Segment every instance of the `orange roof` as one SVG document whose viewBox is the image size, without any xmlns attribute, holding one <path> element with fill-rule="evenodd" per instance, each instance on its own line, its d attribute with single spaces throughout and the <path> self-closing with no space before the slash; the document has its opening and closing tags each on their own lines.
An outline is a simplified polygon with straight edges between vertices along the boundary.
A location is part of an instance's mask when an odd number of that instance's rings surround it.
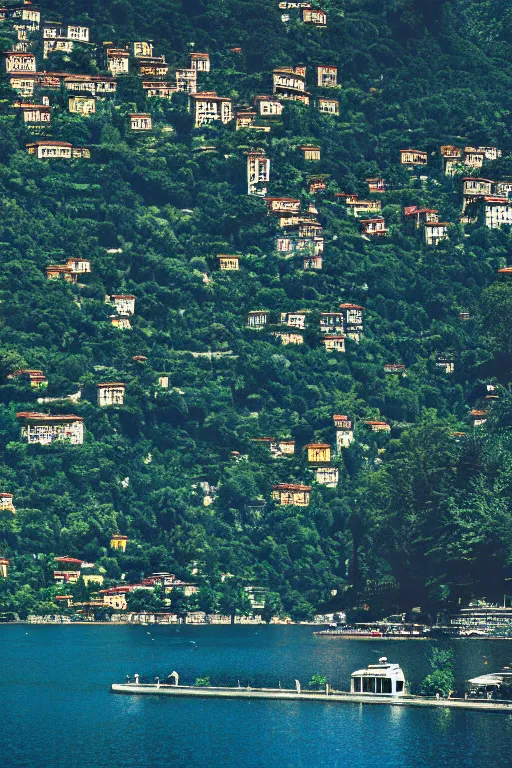
<svg viewBox="0 0 512 768">
<path fill-rule="evenodd" d="M 75 415 L 54 415 L 36 412 L 16 412 L 16 418 L 36 421 L 59 422 L 67 422 L 76 421 L 83 422 L 83 417 Z"/>
<path fill-rule="evenodd" d="M 278 484 L 273 486 L 273 491 L 283 491 L 290 490 L 301 491 L 299 490 L 306 491 L 311 491 L 311 486 L 304 485 L 300 484 Z"/>
<path fill-rule="evenodd" d="M 323 448 L 325 449 L 333 447 L 330 445 L 332 444 L 313 443 L 304 446 L 304 449 L 315 448 L 319 448 L 317 449 Z"/>
<path fill-rule="evenodd" d="M 364 310 L 365 308 L 359 305 L 351 304 L 352 303 L 348 303 L 344 304 L 340 304 L 340 308 L 343 309 L 357 309 Z"/>
</svg>

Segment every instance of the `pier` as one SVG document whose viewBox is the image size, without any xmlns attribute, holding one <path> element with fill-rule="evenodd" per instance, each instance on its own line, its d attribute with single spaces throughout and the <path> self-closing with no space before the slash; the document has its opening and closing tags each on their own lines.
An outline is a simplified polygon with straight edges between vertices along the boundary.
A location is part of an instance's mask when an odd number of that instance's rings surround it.
<svg viewBox="0 0 512 768">
<path fill-rule="evenodd" d="M 255 699 L 315 702 L 335 704 L 352 704 L 387 705 L 402 707 L 425 707 L 502 712 L 512 713 L 512 702 L 472 699 L 439 699 L 417 696 L 393 696 L 365 694 L 355 694 L 347 692 L 330 690 L 317 692 L 308 690 L 298 692 L 296 689 L 236 687 L 209 687 L 174 685 L 154 683 L 123 683 L 112 685 L 111 690 L 115 694 L 168 696 L 181 697 Z"/>
</svg>

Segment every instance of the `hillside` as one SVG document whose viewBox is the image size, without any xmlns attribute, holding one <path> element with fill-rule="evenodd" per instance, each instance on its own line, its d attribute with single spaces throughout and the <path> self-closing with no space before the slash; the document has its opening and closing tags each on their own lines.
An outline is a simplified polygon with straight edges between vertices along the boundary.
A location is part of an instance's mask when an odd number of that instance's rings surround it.
<svg viewBox="0 0 512 768">
<path fill-rule="evenodd" d="M 89 27 L 91 43 L 44 55 L 41 29 L 27 33 L 38 71 L 61 73 L 56 89 L 38 81 L 33 95 L 21 101 L 51 104 L 51 124 L 35 128 L 24 122 L 4 64 L 0 94 L 0 492 L 13 494 L 14 510 L 0 511 L 0 556 L 10 559 L 9 579 L 0 579 L 0 612 L 52 613 L 58 592 L 88 601 L 92 591 L 83 584 L 55 586 L 54 557 L 68 556 L 94 563 L 105 584 L 135 583 L 155 572 L 169 572 L 201 588 L 189 601 L 175 594 L 174 609 L 243 610 L 241 586 L 258 585 L 267 591 L 267 610 L 306 619 L 319 610 L 371 606 L 371 616 L 420 607 L 431 615 L 478 596 L 501 600 L 512 572 L 512 396 L 508 388 L 512 371 L 512 279 L 497 270 L 512 264 L 511 225 L 488 228 L 479 220 L 461 224 L 463 176 L 506 182 L 512 180 L 512 20 L 495 1 L 324 0 L 328 26 L 316 29 L 274 0 L 87 0 L 48 0 L 40 4 L 41 20 Z M 273 69 L 305 66 L 310 105 L 286 99 L 281 116 L 255 121 L 270 132 L 215 122 L 195 128 L 187 93 L 148 97 L 131 54 L 129 74 L 116 76 L 116 94 L 94 99 L 94 115 L 71 114 L 63 74 L 108 76 L 103 42 L 122 47 L 153 40 L 154 56 L 165 56 L 169 74 L 148 79 L 173 83 L 176 68 L 189 68 L 190 52 L 209 52 L 212 71 L 198 74 L 199 90 L 231 99 L 234 107 L 252 107 L 255 95 L 272 95 Z M 320 222 L 324 244 L 322 269 L 305 268 L 301 254 L 285 257 L 275 247 L 284 230 L 261 195 L 247 195 L 247 152 L 259 150 L 271 161 L 266 197 L 298 199 L 306 220 Z M 20 412 L 80 416 L 84 427 L 84 444 L 31 444 L 20 437 Z M 358 342 L 345 333 L 345 353 L 325 350 L 320 313 L 337 313 L 342 303 L 364 307 L 364 331 Z M 328 464 L 339 471 L 335 488 L 320 484 L 303 448 L 310 444 L 337 444 L 336 414 L 353 422 L 353 443 L 333 453 Z M 362 236 L 361 218 L 351 216 L 340 192 L 380 201 L 387 237 Z M 446 175 L 440 147 L 499 147 L 503 156 Z M 437 210 L 449 237 L 431 246 L 405 222 L 404 207 Z M 90 157 L 38 159 L 25 146 L 48 138 L 90 150 Z M 272 486 L 291 483 L 312 486 L 309 507 L 275 503 Z M 46 268 L 69 260 L 88 260 L 91 270 L 74 281 L 47 279 Z M 113 326 L 113 295 L 136 296 L 129 331 Z M 301 344 L 282 344 L 284 313 L 307 313 Z M 99 407 L 97 384 L 124 383 L 124 404 Z M 295 454 L 273 458 L 268 446 L 251 440 L 266 436 L 295 442 Z M 11 51 L 18 38 L 11 20 L 0 21 L 0 51 Z M 318 88 L 316 67 L 337 66 L 338 87 Z M 427 154 L 424 168 L 400 163 L 400 150 L 412 147 Z M 129 114 L 150 113 L 151 132 L 130 130 Z M 240 255 L 239 271 L 220 271 L 218 255 Z M 339 101 L 339 115 L 322 114 L 316 106 L 320 97 Z M 263 330 L 248 328 L 248 312 L 269 312 Z M 22 370 L 42 371 L 48 387 L 34 386 Z M 385 179 L 386 193 L 369 193 L 368 179 Z M 128 536 L 126 552 L 110 548 L 114 534 Z M 320 147 L 320 160 L 306 160 L 302 146 Z M 391 432 L 372 432 L 366 421 L 385 421 Z M 310 192 L 310 177 L 320 177 L 324 191 Z M 474 411 L 486 411 L 484 425 L 472 426 Z M 388 364 L 405 365 L 406 375 L 384 371 Z"/>
</svg>

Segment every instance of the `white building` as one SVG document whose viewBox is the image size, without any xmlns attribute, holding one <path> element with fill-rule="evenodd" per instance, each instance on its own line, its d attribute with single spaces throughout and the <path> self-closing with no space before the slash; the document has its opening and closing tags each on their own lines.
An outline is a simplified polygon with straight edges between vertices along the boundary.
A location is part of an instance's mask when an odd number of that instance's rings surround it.
<svg viewBox="0 0 512 768">
<path fill-rule="evenodd" d="M 125 389 L 126 384 L 119 382 L 104 382 L 97 385 L 97 402 L 99 407 L 115 405 L 124 405 Z"/>
<path fill-rule="evenodd" d="M 29 444 L 38 443 L 42 445 L 47 445 L 57 441 L 64 441 L 75 445 L 83 444 L 84 432 L 83 418 L 75 415 L 52 415 L 33 412 L 20 412 L 15 415 L 21 425 L 21 437 Z"/>
<path fill-rule="evenodd" d="M 267 186 L 270 180 L 270 160 L 266 157 L 264 151 L 247 152 L 247 183 L 249 195 L 257 195 L 261 197 L 265 197 L 267 193 Z"/>
<path fill-rule="evenodd" d="M 131 113 L 129 115 L 130 127 L 132 131 L 152 131 L 152 119 L 150 113 Z"/>
<path fill-rule="evenodd" d="M 113 303 L 115 307 L 117 312 L 121 315 L 133 315 L 135 312 L 135 305 L 136 297 L 132 295 L 112 295 L 110 298 L 111 303 Z"/>
<path fill-rule="evenodd" d="M 224 124 L 228 123 L 233 119 L 232 102 L 231 98 L 220 97 L 214 92 L 204 92 L 190 95 L 190 101 L 193 113 L 195 128 L 200 127 L 206 124 L 219 120 Z"/>
<path fill-rule="evenodd" d="M 398 664 L 392 664 L 388 662 L 386 657 L 380 657 L 378 664 L 371 664 L 366 668 L 358 670 L 352 673 L 351 678 L 351 687 L 350 692 L 353 694 L 366 694 L 392 696 L 402 696 L 406 694 L 406 683 L 404 673 Z"/>
</svg>

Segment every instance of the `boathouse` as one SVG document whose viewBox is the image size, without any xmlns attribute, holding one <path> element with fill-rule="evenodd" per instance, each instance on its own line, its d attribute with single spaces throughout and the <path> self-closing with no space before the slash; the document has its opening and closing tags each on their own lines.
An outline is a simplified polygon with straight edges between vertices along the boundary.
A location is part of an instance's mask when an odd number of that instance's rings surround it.
<svg viewBox="0 0 512 768">
<path fill-rule="evenodd" d="M 406 691 L 405 678 L 403 671 L 398 664 L 392 664 L 388 662 L 386 657 L 380 657 L 378 664 L 370 664 L 366 668 L 358 670 L 352 673 L 351 678 L 351 693 L 356 694 L 367 694 L 400 696 L 405 695 Z"/>
</svg>

